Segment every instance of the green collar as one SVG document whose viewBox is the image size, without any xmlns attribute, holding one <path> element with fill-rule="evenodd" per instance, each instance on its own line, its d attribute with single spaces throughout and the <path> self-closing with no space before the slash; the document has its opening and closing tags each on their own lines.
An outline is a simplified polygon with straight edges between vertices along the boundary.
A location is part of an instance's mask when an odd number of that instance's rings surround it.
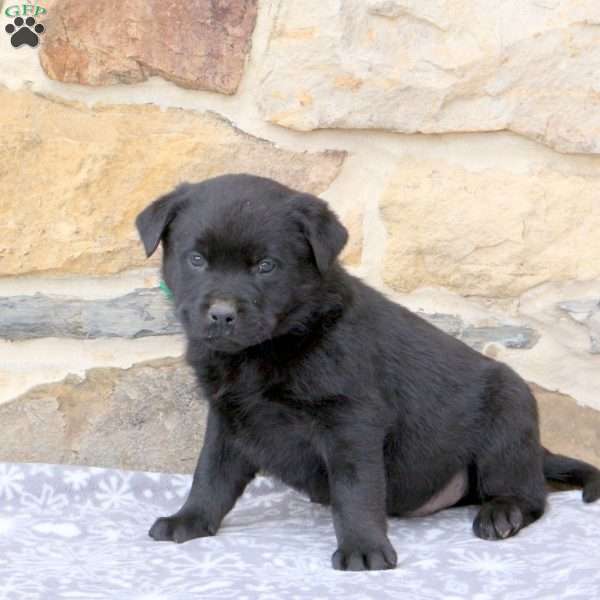
<svg viewBox="0 0 600 600">
<path fill-rule="evenodd" d="M 172 291 L 163 280 L 161 280 L 159 286 L 160 288 L 168 299 L 171 300 L 174 298 L 173 292 Z"/>
</svg>

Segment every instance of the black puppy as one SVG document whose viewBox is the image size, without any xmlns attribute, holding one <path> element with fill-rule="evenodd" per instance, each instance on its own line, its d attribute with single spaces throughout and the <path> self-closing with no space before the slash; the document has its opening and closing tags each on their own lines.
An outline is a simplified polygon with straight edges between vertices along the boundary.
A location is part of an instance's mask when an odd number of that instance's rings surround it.
<svg viewBox="0 0 600 600">
<path fill-rule="evenodd" d="M 206 434 L 188 499 L 176 514 L 158 519 L 149 532 L 154 539 L 180 542 L 217 533 L 220 523 L 259 469 L 272 474 L 317 502 L 331 504 L 338 547 L 332 558 L 334 568 L 353 570 L 394 568 L 397 558 L 386 534 L 386 516 L 422 515 L 460 503 L 482 504 L 473 526 L 475 534 L 490 541 L 511 536 L 543 515 L 546 493 L 545 478 L 583 486 L 585 502 L 600 498 L 600 471 L 583 462 L 549 453 L 540 445 L 536 402 L 524 381 L 507 366 L 483 356 L 346 273 L 336 260 L 347 239 L 347 232 L 321 199 L 292 190 L 272 180 L 248 175 L 228 175 L 193 185 L 185 184 L 154 202 L 139 215 L 136 222 L 148 256 L 163 244 L 163 276 L 174 295 L 176 309 L 188 339 L 187 356 L 210 403 Z"/>
</svg>

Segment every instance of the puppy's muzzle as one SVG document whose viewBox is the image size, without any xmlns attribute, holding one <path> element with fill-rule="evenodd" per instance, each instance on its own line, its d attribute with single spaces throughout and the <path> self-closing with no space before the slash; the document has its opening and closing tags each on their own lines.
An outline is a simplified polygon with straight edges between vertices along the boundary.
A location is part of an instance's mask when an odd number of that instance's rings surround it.
<svg viewBox="0 0 600 600">
<path fill-rule="evenodd" d="M 237 317 L 237 311 L 236 307 L 232 302 L 223 300 L 217 300 L 210 305 L 207 312 L 208 330 L 209 338 L 220 337 L 230 335 L 234 330 Z"/>
</svg>

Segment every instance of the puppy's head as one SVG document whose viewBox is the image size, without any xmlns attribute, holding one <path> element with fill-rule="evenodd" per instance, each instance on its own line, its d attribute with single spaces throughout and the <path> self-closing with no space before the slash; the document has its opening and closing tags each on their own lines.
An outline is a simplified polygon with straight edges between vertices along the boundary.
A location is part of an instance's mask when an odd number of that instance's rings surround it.
<svg viewBox="0 0 600 600">
<path fill-rule="evenodd" d="M 136 224 L 148 256 L 163 242 L 163 277 L 173 293 L 178 315 L 189 338 L 201 340 L 214 350 L 234 353 L 300 327 L 310 311 L 318 307 L 320 290 L 330 276 L 337 257 L 347 240 L 347 232 L 323 201 L 311 195 L 299 193 L 269 179 L 247 175 L 229 175 L 208 180 L 198 184 L 183 184 L 170 193 L 156 200 L 137 217 Z"/>
</svg>

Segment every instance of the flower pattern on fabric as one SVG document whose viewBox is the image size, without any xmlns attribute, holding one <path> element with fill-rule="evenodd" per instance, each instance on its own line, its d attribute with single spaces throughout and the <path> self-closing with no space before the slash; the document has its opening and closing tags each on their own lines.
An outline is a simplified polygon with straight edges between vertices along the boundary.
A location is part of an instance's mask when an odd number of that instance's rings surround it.
<svg viewBox="0 0 600 600">
<path fill-rule="evenodd" d="M 475 537 L 470 530 L 476 507 L 451 509 L 425 518 L 389 519 L 389 535 L 400 556 L 397 570 L 355 573 L 333 571 L 329 559 L 336 546 L 330 511 L 270 478 L 258 477 L 246 490 L 216 536 L 179 544 L 153 541 L 146 533 L 156 518 L 177 512 L 191 485 L 191 476 L 54 465 L 0 463 L 0 600 L 109 599 L 146 600 L 212 599 L 259 600 L 325 600 L 340 597 L 362 600 L 408 599 L 415 600 L 536 600 L 596 598 L 600 589 L 600 504 L 584 505 L 578 491 L 551 494 L 545 517 L 509 540 L 488 543 Z"/>
</svg>

